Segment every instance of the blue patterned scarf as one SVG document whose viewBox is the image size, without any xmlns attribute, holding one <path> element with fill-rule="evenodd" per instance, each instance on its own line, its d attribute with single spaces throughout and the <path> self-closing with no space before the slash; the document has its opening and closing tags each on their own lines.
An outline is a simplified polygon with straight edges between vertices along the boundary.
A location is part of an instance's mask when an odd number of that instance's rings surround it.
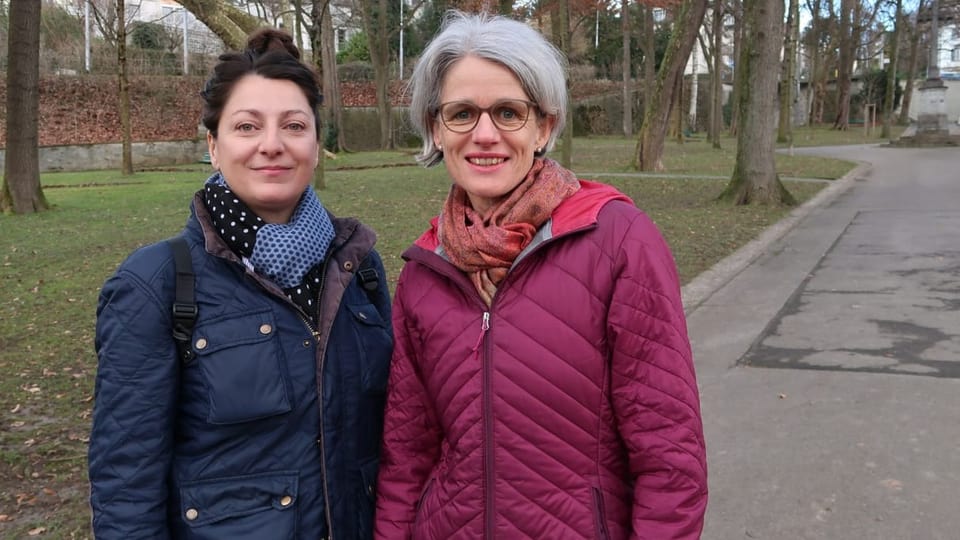
<svg viewBox="0 0 960 540">
<path fill-rule="evenodd" d="M 307 186 L 288 224 L 266 223 L 235 195 L 220 172 L 216 172 L 205 183 L 205 200 L 215 225 L 224 241 L 259 272 L 278 284 L 295 302 L 302 291 L 297 290 L 310 270 L 321 264 L 336 233 L 329 216 L 312 187 Z"/>
</svg>

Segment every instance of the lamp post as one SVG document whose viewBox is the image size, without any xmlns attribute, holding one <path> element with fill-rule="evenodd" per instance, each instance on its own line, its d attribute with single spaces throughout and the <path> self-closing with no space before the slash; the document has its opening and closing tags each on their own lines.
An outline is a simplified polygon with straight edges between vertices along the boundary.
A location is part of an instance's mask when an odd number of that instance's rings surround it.
<svg viewBox="0 0 960 540">
<path fill-rule="evenodd" d="M 84 1 L 84 46 L 85 66 L 85 70 L 88 74 L 91 69 L 91 47 L 90 24 L 90 0 Z"/>
<path fill-rule="evenodd" d="M 404 23 L 403 19 L 404 11 L 404 0 L 400 0 L 399 4 L 400 8 L 399 15 L 399 57 L 398 59 L 399 71 L 398 79 L 403 80 L 404 76 Z"/>
<path fill-rule="evenodd" d="M 931 20 L 929 62 L 927 73 L 927 80 L 940 80 L 939 59 L 939 43 L 938 20 L 938 0 L 932 0 L 932 16 Z"/>
<path fill-rule="evenodd" d="M 183 75 L 185 76 L 189 75 L 189 65 L 188 34 L 188 11 L 184 8 L 182 11 L 182 36 L 183 40 L 182 44 L 183 52 Z"/>
</svg>

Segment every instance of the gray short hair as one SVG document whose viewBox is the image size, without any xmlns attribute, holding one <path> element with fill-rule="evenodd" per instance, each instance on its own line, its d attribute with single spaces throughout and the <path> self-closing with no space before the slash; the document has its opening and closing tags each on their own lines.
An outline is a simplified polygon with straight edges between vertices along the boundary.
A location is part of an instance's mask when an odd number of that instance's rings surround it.
<svg viewBox="0 0 960 540">
<path fill-rule="evenodd" d="M 564 128 L 567 108 L 566 61 L 563 55 L 539 32 L 526 24 L 500 16 L 484 14 L 468 14 L 454 10 L 446 13 L 441 29 L 424 50 L 413 71 L 408 88 L 411 98 L 409 113 L 411 123 L 423 140 L 423 147 L 416 160 L 427 167 L 440 163 L 443 157 L 442 152 L 435 145 L 432 133 L 444 77 L 453 64 L 467 56 L 473 56 L 503 65 L 517 76 L 523 89 L 544 115 L 553 116 L 556 120 L 543 152 L 551 149 Z"/>
</svg>

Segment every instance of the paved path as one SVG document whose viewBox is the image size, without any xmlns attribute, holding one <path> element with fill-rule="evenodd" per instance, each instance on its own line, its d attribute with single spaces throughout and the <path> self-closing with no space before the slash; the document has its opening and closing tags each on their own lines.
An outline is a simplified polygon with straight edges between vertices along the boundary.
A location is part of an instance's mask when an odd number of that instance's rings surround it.
<svg viewBox="0 0 960 540">
<path fill-rule="evenodd" d="M 845 179 L 825 190 L 816 204 L 797 211 L 792 217 L 683 289 L 698 372 L 708 448 L 711 497 L 703 539 L 954 540 L 960 538 L 960 154 L 960 149 L 915 149 L 859 146 L 807 149 L 802 152 L 865 162 Z"/>
</svg>

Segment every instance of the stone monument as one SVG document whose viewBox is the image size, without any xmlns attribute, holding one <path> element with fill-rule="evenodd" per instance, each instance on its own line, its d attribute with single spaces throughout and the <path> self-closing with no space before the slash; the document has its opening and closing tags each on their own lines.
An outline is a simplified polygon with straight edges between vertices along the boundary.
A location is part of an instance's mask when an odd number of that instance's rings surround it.
<svg viewBox="0 0 960 540">
<path fill-rule="evenodd" d="M 897 141 L 891 141 L 891 144 L 898 146 L 960 146 L 960 127 L 950 122 L 946 113 L 946 96 L 947 88 L 940 76 L 939 63 L 938 0 L 933 0 L 931 8 L 931 20 L 930 57 L 927 78 L 917 89 L 916 108 L 916 120 L 903 133 Z"/>
</svg>

